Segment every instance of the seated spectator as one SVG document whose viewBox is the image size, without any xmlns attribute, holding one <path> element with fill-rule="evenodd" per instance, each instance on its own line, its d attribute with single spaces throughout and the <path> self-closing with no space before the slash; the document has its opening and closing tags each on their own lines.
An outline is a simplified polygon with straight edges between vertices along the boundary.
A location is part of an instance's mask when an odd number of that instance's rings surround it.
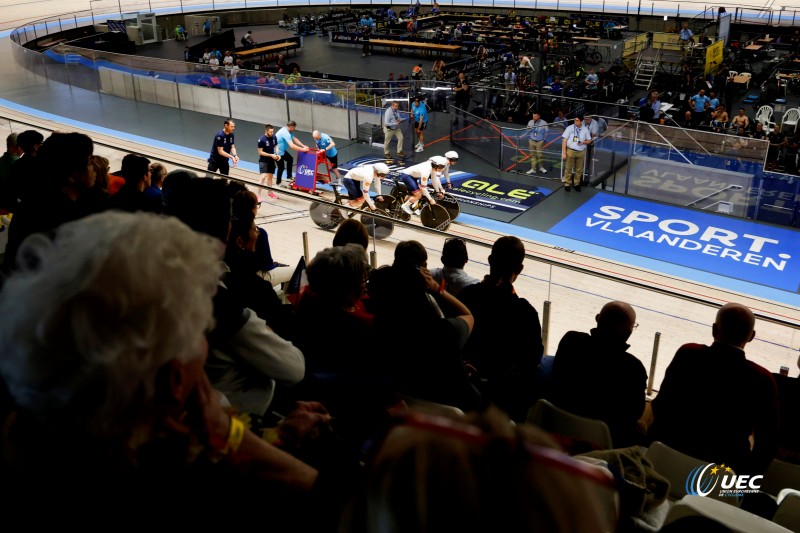
<svg viewBox="0 0 800 533">
<path fill-rule="evenodd" d="M 568 331 L 561 340 L 553 362 L 552 377 L 555 403 L 568 411 L 584 417 L 602 420 L 609 426 L 615 449 L 641 444 L 643 434 L 636 424 L 644 413 L 647 373 L 639 359 L 627 352 L 628 347 L 627 340 L 637 326 L 635 312 L 629 304 L 616 301 L 605 304 L 596 318 L 597 327 L 592 329 L 589 334 L 576 331 Z"/>
<path fill-rule="evenodd" d="M 246 31 L 248 32 L 241 38 L 241 43 L 243 47 L 251 47 L 255 46 L 256 43 L 252 34 L 254 32 L 250 31 Z"/>
<path fill-rule="evenodd" d="M 87 191 L 86 198 L 89 204 L 94 208 L 93 212 L 100 212 L 111 208 L 111 199 L 108 192 L 109 182 L 109 173 L 110 163 L 108 159 L 104 157 L 92 155 L 89 160 L 95 175 L 95 185 Z"/>
<path fill-rule="evenodd" d="M 270 282 L 266 281 L 259 275 L 257 267 L 258 258 L 256 251 L 260 234 L 252 212 L 245 212 L 232 219 L 225 256 L 225 262 L 230 271 L 223 276 L 223 281 L 234 299 L 243 307 L 251 309 L 272 329 L 280 335 L 287 338 L 290 333 L 290 307 L 284 305 Z"/>
<path fill-rule="evenodd" d="M 274 286 L 288 282 L 291 278 L 294 271 L 293 267 L 274 261 L 271 252 L 268 235 L 265 229 L 258 227 L 259 236 L 256 247 L 254 259 L 254 266 L 259 275 Z M 243 185 L 232 185 L 232 190 L 236 191 L 233 197 L 232 210 L 233 217 L 242 217 L 251 212 L 255 218 L 260 203 L 256 194 L 248 190 L 243 190 Z"/>
<path fill-rule="evenodd" d="M 778 458 L 800 465 L 800 427 L 797 423 L 800 412 L 800 377 L 788 377 L 788 367 L 785 375 L 773 373 L 773 377 L 776 381 L 779 402 L 780 426 Z M 797 361 L 797 367 L 800 368 L 800 356 Z"/>
<path fill-rule="evenodd" d="M 762 474 L 776 454 L 778 434 L 778 410 L 776 384 L 770 372 L 746 358 L 744 348 L 755 336 L 753 313 L 744 305 L 729 303 L 721 307 L 712 328 L 713 345 L 686 344 L 680 348 L 667 369 L 657 397 L 652 403 L 654 419 L 649 431 L 649 436 L 687 454 L 702 460 L 731 466 L 737 474 Z M 748 399 L 739 403 L 698 401 L 698 394 L 721 387 L 730 391 L 744 391 Z"/>
<path fill-rule="evenodd" d="M 368 290 L 368 310 L 374 314 L 376 331 L 395 331 L 405 342 L 391 342 L 383 345 L 386 366 L 399 392 L 414 397 L 458 407 L 465 411 L 477 409 L 484 406 L 480 396 L 468 380 L 463 366 L 462 352 L 473 326 L 472 314 L 462 303 L 432 279 L 426 268 L 427 254 L 424 247 L 416 241 L 403 241 L 396 246 L 394 265 L 375 270 L 371 273 Z"/>
<path fill-rule="evenodd" d="M 486 398 L 506 411 L 514 420 L 521 421 L 525 419 L 529 408 L 537 398 L 536 382 L 537 370 L 543 354 L 543 348 L 539 316 L 535 308 L 525 299 L 516 294 L 513 284 L 522 270 L 526 251 L 522 243 L 517 237 L 503 236 L 495 242 L 489 257 L 490 273 L 479 283 L 465 287 L 459 296 L 475 317 L 475 328 L 465 349 L 467 360 L 474 366 L 481 381 L 481 389 Z M 498 335 L 502 336 L 503 350 L 498 350 Z"/>
<path fill-rule="evenodd" d="M 301 351 L 274 332 L 255 312 L 245 306 L 222 284 L 214 299 L 215 328 L 209 333 L 209 354 L 205 368 L 211 382 L 238 410 L 260 416 L 264 414 L 272 401 L 277 382 L 288 385 L 297 383 L 303 378 L 305 366 Z M 169 193 L 166 213 L 177 217 L 196 231 L 208 234 L 225 244 L 228 238 L 231 219 L 231 203 L 227 185 L 221 180 L 206 178 L 195 178 L 184 182 Z"/>
<path fill-rule="evenodd" d="M 176 221 L 151 215 L 108 212 L 60 226 L 52 239 L 40 234 L 25 241 L 22 254 L 32 260 L 7 280 L 0 296 L 5 311 L 0 330 L 0 371 L 15 407 L 2 435 L 4 481 L 18 488 L 3 499 L 18 509 L 29 509 L 31 489 L 51 503 L 48 509 L 69 524 L 69 510 L 90 500 L 99 507 L 79 520 L 84 526 L 97 527 L 123 512 L 131 520 L 195 520 L 228 514 L 233 506 L 268 501 L 281 506 L 310 491 L 318 472 L 262 440 L 223 409 L 202 368 L 208 350 L 204 332 L 213 326 L 212 302 L 221 268 L 218 245 Z M 185 506 L 204 501 L 210 484 L 224 489 L 214 496 L 214 503 L 193 517 L 185 515 Z M 81 479 L 81 490 L 75 490 L 75 479 Z"/>
<path fill-rule="evenodd" d="M 151 184 L 151 172 L 150 161 L 141 155 L 129 154 L 123 158 L 121 171 L 126 183 L 112 199 L 112 206 L 116 209 L 130 212 L 143 211 L 156 212 L 154 203 L 144 192 Z"/>
<path fill-rule="evenodd" d="M 751 134 L 750 137 L 754 139 L 762 140 L 766 140 L 768 135 L 764 127 L 763 123 L 759 122 L 755 122 L 755 128 Z"/>
<path fill-rule="evenodd" d="M 31 174 L 25 178 L 37 187 L 31 190 L 31 199 L 20 204 L 10 224 L 8 242 L 6 249 L 4 263 L 6 270 L 12 269 L 17 259 L 17 250 L 24 239 L 34 233 L 46 233 L 67 222 L 76 220 L 96 211 L 96 207 L 87 203 L 86 193 L 95 185 L 95 176 L 89 160 L 93 152 L 93 142 L 88 136 L 77 133 L 65 133 L 55 132 L 45 141 L 38 150 Z M 17 162 L 15 166 L 20 165 L 27 155 Z"/>
<path fill-rule="evenodd" d="M 365 225 L 354 218 L 347 218 L 339 225 L 334 236 L 332 244 L 335 247 L 340 246 L 344 246 L 348 244 L 357 244 L 363 247 L 366 253 L 368 249 L 370 236 Z"/>
<path fill-rule="evenodd" d="M 20 133 L 17 137 L 17 144 L 23 153 L 10 168 L 8 179 L 8 190 L 3 192 L 3 196 L 0 199 L 0 208 L 14 213 L 20 202 L 31 190 L 37 193 L 41 184 L 35 178 L 39 173 L 36 159 L 38 152 L 44 141 L 44 136 L 36 130 L 27 130 Z"/>
<path fill-rule="evenodd" d="M 597 533 L 603 531 L 614 531 L 617 525 L 616 494 L 608 471 L 569 457 L 561 451 L 543 431 L 530 425 L 512 425 L 495 408 L 484 414 L 454 419 L 411 412 L 399 421 L 376 446 L 363 488 L 343 516 L 339 530 L 357 533 L 415 533 L 423 531 L 448 531 Z"/>
<path fill-rule="evenodd" d="M 765 170 L 775 170 L 782 150 L 788 143 L 786 136 L 782 131 L 782 126 L 780 123 L 776 123 L 772 132 L 768 135 L 769 145 Z"/>
<path fill-rule="evenodd" d="M 372 316 L 366 312 L 361 300 L 366 292 L 369 269 L 364 249 L 355 243 L 342 246 L 327 248 L 316 255 L 307 266 L 308 288 L 303 294 L 297 313 L 297 330 L 294 336 L 294 342 L 303 352 L 306 359 L 307 372 L 369 373 L 380 365 L 381 354 L 371 349 L 376 341 L 372 324 Z M 331 349 L 331 338 L 327 335 L 308 335 L 309 326 L 319 321 L 320 317 L 324 317 L 324 330 L 332 334 L 343 332 L 354 341 L 351 349 Z"/>
<path fill-rule="evenodd" d="M 469 260 L 466 242 L 460 238 L 450 238 L 445 240 L 441 258 L 443 268 L 436 268 L 431 270 L 431 275 L 433 279 L 452 294 L 457 297 L 464 287 L 480 282 L 481 281 L 470 276 L 464 271 L 464 267 Z"/>
<path fill-rule="evenodd" d="M 736 128 L 738 130 L 739 127 L 743 127 L 746 131 L 750 126 L 750 119 L 746 116 L 744 108 L 739 108 L 737 116 L 734 116 L 731 122 L 732 127 Z"/>
<path fill-rule="evenodd" d="M 691 110 L 687 110 L 684 114 L 683 120 L 681 121 L 680 126 L 684 128 L 690 129 L 696 127 L 696 124 Z"/>
<path fill-rule="evenodd" d="M 18 135 L 15 133 L 10 133 L 6 139 L 6 151 L 0 159 L 0 206 L 5 202 L 1 199 L 8 196 L 8 186 L 11 167 L 19 158 L 23 153 L 17 142 Z"/>
<path fill-rule="evenodd" d="M 166 178 L 167 172 L 166 168 L 160 163 L 153 163 L 151 166 L 151 170 L 150 185 L 144 191 L 145 196 L 152 202 L 152 212 L 162 212 L 162 191 L 164 179 Z"/>
<path fill-rule="evenodd" d="M 710 112 L 711 120 L 710 124 L 713 131 L 719 133 L 724 133 L 727 128 L 729 117 L 725 109 L 725 105 L 719 105 L 714 112 Z"/>
</svg>

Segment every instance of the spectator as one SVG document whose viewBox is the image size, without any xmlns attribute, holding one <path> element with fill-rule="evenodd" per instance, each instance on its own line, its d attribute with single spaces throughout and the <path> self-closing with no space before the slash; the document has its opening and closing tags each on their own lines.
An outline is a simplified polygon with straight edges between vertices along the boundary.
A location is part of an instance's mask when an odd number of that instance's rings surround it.
<svg viewBox="0 0 800 533">
<path fill-rule="evenodd" d="M 727 128 L 729 120 L 729 117 L 724 105 L 719 105 L 716 110 L 711 113 L 711 126 L 713 131 L 719 133 L 724 133 Z"/>
<path fill-rule="evenodd" d="M 31 263 L 6 281 L 1 297 L 6 311 L 0 329 L 0 372 L 14 402 L 15 414 L 8 420 L 3 437 L 4 479 L 21 491 L 4 499 L 25 505 L 31 489 L 54 503 L 50 510 L 61 513 L 90 499 L 99 506 L 92 517 L 80 517 L 90 528 L 121 512 L 151 521 L 170 516 L 170 507 L 189 505 L 205 497 L 208 482 L 229 487 L 214 498 L 223 514 L 236 502 L 262 501 L 270 486 L 277 492 L 310 492 L 317 471 L 263 441 L 225 411 L 202 370 L 207 350 L 205 331 L 213 326 L 212 301 L 220 271 L 219 246 L 173 219 L 144 214 L 105 213 L 59 227 L 52 239 L 37 234 L 22 245 Z M 79 477 L 86 484 L 78 491 L 69 488 Z M 204 519 L 216 514 L 211 507 L 200 514 Z M 50 483 L 39 487 L 42 476 L 49 476 Z"/>
<path fill-rule="evenodd" d="M 709 107 L 709 97 L 705 95 L 705 89 L 700 89 L 697 94 L 691 97 L 690 100 L 693 106 L 693 116 L 694 116 L 696 125 L 699 124 L 700 118 L 701 117 L 705 116 L 707 108 Z"/>
<path fill-rule="evenodd" d="M 468 110 L 471 99 L 471 91 L 469 81 L 466 77 L 464 71 L 460 71 L 456 80 L 453 86 L 453 90 L 455 93 L 455 105 L 465 125 L 467 124 L 467 118 L 465 114 Z M 458 124 L 459 120 L 458 115 L 454 117 L 454 124 Z"/>
<path fill-rule="evenodd" d="M 211 30 L 211 23 L 210 19 L 207 18 L 204 22 L 203 24 L 203 28 L 204 34 L 208 37 L 210 36 Z"/>
<path fill-rule="evenodd" d="M 759 122 L 755 122 L 755 128 L 753 132 L 750 136 L 754 139 L 762 140 L 766 140 L 768 136 L 767 132 L 765 131 L 763 123 Z"/>
<path fill-rule="evenodd" d="M 27 130 L 20 133 L 17 137 L 17 143 L 23 154 L 11 166 L 8 179 L 8 198 L 0 198 L 2 203 L 1 207 L 14 213 L 18 205 L 31 190 L 36 191 L 40 185 L 34 177 L 38 174 L 37 157 L 38 151 L 44 140 L 44 136 L 36 130 Z"/>
<path fill-rule="evenodd" d="M 17 250 L 26 237 L 34 233 L 45 233 L 53 230 L 64 223 L 75 220 L 96 211 L 95 206 L 89 205 L 84 196 L 95 184 L 94 170 L 89 160 L 93 152 L 93 142 L 88 136 L 77 133 L 65 133 L 55 132 L 41 146 L 36 153 L 36 160 L 31 173 L 25 177 L 36 188 L 31 190 L 31 201 L 24 201 L 16 211 L 9 228 L 9 236 L 4 258 L 6 270 L 10 270 L 15 265 Z M 29 155 L 25 155 L 16 163 L 15 168 Z"/>
<path fill-rule="evenodd" d="M 389 376 L 395 380 L 395 388 L 405 395 L 458 407 L 464 410 L 474 410 L 484 406 L 480 396 L 468 381 L 463 365 L 462 351 L 474 324 L 472 314 L 461 302 L 432 279 L 427 269 L 427 254 L 423 246 L 415 241 L 403 241 L 396 246 L 393 265 L 375 270 L 370 276 L 368 291 L 368 310 L 374 314 L 376 331 L 386 331 L 408 324 L 401 332 L 404 342 L 385 344 L 384 355 Z M 425 323 L 425 328 L 416 325 Z"/>
<path fill-rule="evenodd" d="M 370 237 L 366 226 L 358 220 L 354 218 L 346 218 L 337 228 L 332 244 L 335 247 L 340 246 L 344 246 L 348 244 L 357 244 L 363 247 L 366 253 L 368 249 Z"/>
<path fill-rule="evenodd" d="M 175 27 L 174 32 L 176 41 L 177 40 L 184 41 L 188 39 L 188 35 L 186 31 L 183 27 L 183 26 L 179 24 Z"/>
<path fill-rule="evenodd" d="M 540 320 L 536 309 L 526 300 L 517 296 L 513 285 L 524 266 L 525 248 L 517 237 L 503 236 L 495 242 L 489 257 L 490 273 L 479 283 L 465 287 L 459 295 L 475 317 L 475 328 L 465 350 L 468 359 L 477 371 L 479 377 L 482 381 L 482 390 L 486 397 L 508 413 L 515 420 L 520 421 L 525 419 L 528 409 L 537 398 L 536 374 L 543 352 Z M 504 350 L 497 350 L 497 332 L 507 332 L 503 337 Z"/>
<path fill-rule="evenodd" d="M 800 377 L 788 377 L 788 367 L 781 368 L 781 373 L 772 373 L 777 385 L 779 402 L 780 422 L 780 430 L 778 458 L 800 465 L 800 427 L 797 422 L 800 411 Z M 800 369 L 800 356 L 796 364 Z"/>
<path fill-rule="evenodd" d="M 679 32 L 679 42 L 682 46 L 686 47 L 693 43 L 693 31 L 689 27 L 688 22 L 683 22 L 682 28 Z"/>
<path fill-rule="evenodd" d="M 250 309 L 243 306 L 225 286 L 221 285 L 214 299 L 215 328 L 209 333 L 209 356 L 205 365 L 206 372 L 213 385 L 239 410 L 259 416 L 264 414 L 272 401 L 277 383 L 288 385 L 299 382 L 303 378 L 305 366 L 301 351 L 274 332 Z M 231 217 L 231 204 L 228 188 L 223 181 L 206 178 L 197 178 L 182 183 L 169 193 L 168 214 L 176 216 L 193 229 L 211 235 L 226 245 L 228 239 Z"/>
<path fill-rule="evenodd" d="M 406 156 L 403 150 L 404 137 L 401 127 L 401 123 L 406 119 L 401 117 L 399 110 L 399 103 L 393 100 L 384 112 L 384 132 L 385 136 L 384 143 L 384 155 L 386 159 L 391 159 L 391 155 L 389 150 L 390 144 L 393 138 L 397 137 L 397 156 L 401 158 Z"/>
<path fill-rule="evenodd" d="M 780 123 L 776 123 L 772 132 L 768 135 L 769 145 L 767 160 L 767 164 L 765 170 L 776 170 L 777 164 L 781 151 L 788 143 L 786 136 L 782 131 L 782 126 Z"/>
<path fill-rule="evenodd" d="M 242 46 L 247 48 L 254 47 L 256 43 L 254 39 L 252 33 L 254 32 L 250 31 L 246 31 L 248 32 L 242 37 L 241 42 Z"/>
<path fill-rule="evenodd" d="M 162 212 L 162 194 L 163 184 L 167 174 L 166 167 L 160 163 L 153 163 L 150 168 L 151 168 L 150 186 L 144 190 L 145 195 L 152 203 L 152 211 L 157 212 Z"/>
<path fill-rule="evenodd" d="M 739 108 L 737 115 L 733 117 L 732 122 L 732 127 L 737 129 L 742 126 L 746 131 L 750 126 L 750 119 L 746 116 L 744 108 Z"/>
<path fill-rule="evenodd" d="M 680 124 L 681 127 L 688 129 L 695 128 L 696 124 L 691 110 L 685 111 L 683 119 Z"/>
<path fill-rule="evenodd" d="M 615 449 L 641 444 L 643 433 L 636 424 L 644 413 L 647 373 L 639 359 L 627 352 L 628 347 L 627 340 L 637 326 L 635 312 L 629 304 L 615 300 L 604 305 L 599 314 L 595 317 L 597 325 L 589 334 L 576 331 L 568 331 L 561 340 L 554 360 L 552 374 L 556 404 L 571 412 L 584 417 L 602 420 L 609 426 Z"/>
<path fill-rule="evenodd" d="M 111 198 L 108 192 L 109 184 L 109 167 L 110 163 L 107 158 L 95 155 L 91 155 L 89 162 L 93 169 L 95 176 L 95 185 L 88 190 L 86 195 L 87 203 L 95 208 L 92 212 L 101 212 L 111 208 Z"/>
<path fill-rule="evenodd" d="M 475 284 L 481 281 L 468 275 L 463 269 L 469 260 L 466 242 L 460 238 L 447 238 L 444 243 L 441 259 L 444 268 L 435 268 L 430 271 L 433 279 L 457 298 L 464 287 Z"/>
<path fill-rule="evenodd" d="M 612 531 L 616 526 L 615 492 L 611 486 L 608 472 L 564 455 L 543 431 L 530 425 L 511 425 L 506 417 L 493 409 L 484 414 L 455 419 L 410 413 L 377 444 L 365 481 L 365 486 L 343 517 L 339 530 L 360 533 L 415 533 L 425 531 L 496 531 L 511 532 L 556 531 L 566 533 Z"/>
<path fill-rule="evenodd" d="M 18 134 L 12 133 L 6 137 L 6 151 L 0 159 L 0 205 L 6 203 L 3 199 L 8 197 L 8 186 L 11 168 L 14 163 L 18 160 L 23 153 L 22 149 L 18 146 Z"/>
<path fill-rule="evenodd" d="M 667 370 L 658 395 L 652 403 L 654 420 L 650 428 L 649 436 L 698 459 L 731 466 L 737 474 L 762 474 L 776 453 L 778 432 L 778 411 L 776 385 L 771 373 L 746 358 L 744 348 L 755 336 L 755 317 L 748 308 L 740 304 L 728 303 L 719 308 L 712 330 L 714 341 L 712 345 L 686 344 L 679 349 Z M 722 387 L 737 394 L 746 394 L 747 401 L 731 403 L 698 401 L 698 395 L 715 387 Z M 752 448 L 749 438 L 753 436 Z"/>
<path fill-rule="evenodd" d="M 134 154 L 128 154 L 122 159 L 122 174 L 125 179 L 125 184 L 112 199 L 112 206 L 117 209 L 130 212 L 143 211 L 156 212 L 154 201 L 145 194 L 144 190 L 151 186 L 151 172 L 150 161 L 145 157 Z"/>
<path fill-rule="evenodd" d="M 589 72 L 584 81 L 586 88 L 587 94 L 587 98 L 592 99 L 596 98 L 599 85 L 599 78 L 592 67 Z"/>
</svg>

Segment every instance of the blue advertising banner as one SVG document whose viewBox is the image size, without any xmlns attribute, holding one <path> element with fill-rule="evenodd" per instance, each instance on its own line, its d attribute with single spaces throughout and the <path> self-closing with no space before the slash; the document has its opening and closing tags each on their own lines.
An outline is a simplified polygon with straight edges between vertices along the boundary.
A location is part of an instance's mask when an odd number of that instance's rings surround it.
<svg viewBox="0 0 800 533">
<path fill-rule="evenodd" d="M 602 193 L 598 193 L 579 208 L 551 228 L 551 233 L 630 253 L 796 293 L 800 287 L 800 240 L 796 231 L 754 222 Z"/>
<path fill-rule="evenodd" d="M 307 189 L 314 189 L 315 187 L 317 160 L 317 156 L 316 151 L 310 151 L 308 152 L 298 152 L 297 157 L 296 166 L 295 185 Z"/>
<path fill-rule="evenodd" d="M 473 205 L 479 207 L 513 213 L 520 213 L 535 205 L 547 196 L 553 192 L 549 189 L 528 184 L 521 184 L 502 179 L 480 176 L 473 173 L 458 171 L 454 169 L 450 171 L 450 178 L 454 188 L 449 191 L 460 203 Z M 404 162 L 395 162 L 389 165 L 390 175 L 382 181 L 383 190 L 387 192 L 395 185 L 393 177 L 407 167 L 421 162 L 409 160 L 408 164 Z M 340 166 L 340 170 L 344 171 L 359 165 L 386 161 L 382 158 L 368 157 L 361 157 L 352 160 Z"/>
</svg>

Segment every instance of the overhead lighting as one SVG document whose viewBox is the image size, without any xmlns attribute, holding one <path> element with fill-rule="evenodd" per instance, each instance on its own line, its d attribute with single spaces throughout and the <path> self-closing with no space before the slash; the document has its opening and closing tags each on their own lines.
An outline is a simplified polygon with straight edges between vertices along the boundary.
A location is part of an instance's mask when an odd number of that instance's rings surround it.
<svg viewBox="0 0 800 533">
<path fill-rule="evenodd" d="M 319 90 L 311 90 L 311 92 L 323 94 L 332 94 L 331 91 Z"/>
<path fill-rule="evenodd" d="M 399 101 L 397 102 L 404 101 L 406 102 L 410 99 L 408 98 L 388 98 L 383 100 L 386 102 L 390 102 Z"/>
</svg>

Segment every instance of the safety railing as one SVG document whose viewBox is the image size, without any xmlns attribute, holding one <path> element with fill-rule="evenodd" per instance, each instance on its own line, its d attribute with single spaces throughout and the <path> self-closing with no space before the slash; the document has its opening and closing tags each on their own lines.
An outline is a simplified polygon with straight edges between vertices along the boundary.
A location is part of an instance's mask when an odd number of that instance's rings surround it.
<svg viewBox="0 0 800 533">
<path fill-rule="evenodd" d="M 631 266 L 605 262 L 572 251 L 539 245 L 527 241 L 525 267 L 515 283 L 516 293 L 532 302 L 542 313 L 546 355 L 555 353 L 558 340 L 569 330 L 587 330 L 593 326 L 595 313 L 609 300 L 629 301 L 636 310 L 639 327 L 630 338 L 630 352 L 638 356 L 651 372 L 657 390 L 674 352 L 685 342 L 710 342 L 715 311 L 719 304 L 728 301 L 742 301 L 753 308 L 758 318 L 756 338 L 748 348 L 748 357 L 776 373 L 783 365 L 790 369 L 790 375 L 796 375 L 797 346 L 800 333 L 800 313 L 794 307 L 744 299 L 741 294 L 709 289 L 680 280 L 656 276 Z M 278 260 L 293 265 L 304 255 L 309 261 L 317 252 L 332 244 L 333 231 L 321 231 L 306 215 L 313 202 L 345 210 L 325 199 L 280 188 L 281 203 L 261 205 L 256 222 L 268 232 L 273 255 Z M 488 271 L 487 257 L 492 243 L 498 235 L 455 224 L 445 233 L 391 218 L 394 231 L 386 240 L 370 239 L 369 250 L 374 265 L 391 264 L 395 243 L 411 239 L 423 241 L 429 253 L 428 267 L 435 267 L 445 238 L 462 237 L 467 244 L 470 260 L 465 268 L 468 274 L 480 280 Z M 109 158 L 111 170 L 120 168 L 122 157 L 131 151 L 144 154 L 153 162 L 162 162 L 168 170 L 185 169 L 203 176 L 206 172 L 200 161 L 192 162 L 190 158 L 167 153 L 98 134 L 91 134 L 95 142 L 95 152 Z M 47 135 L 54 130 L 64 130 L 63 126 L 23 121 L 16 117 L 0 121 L 0 136 L 33 128 Z M 259 188 L 257 169 L 247 170 L 247 163 L 241 162 L 239 168 L 232 170 L 231 177 L 246 184 L 254 192 Z M 385 218 L 377 214 L 357 213 L 356 217 L 372 217 Z M 659 336 L 658 350 L 653 352 L 653 346 Z"/>
</svg>

